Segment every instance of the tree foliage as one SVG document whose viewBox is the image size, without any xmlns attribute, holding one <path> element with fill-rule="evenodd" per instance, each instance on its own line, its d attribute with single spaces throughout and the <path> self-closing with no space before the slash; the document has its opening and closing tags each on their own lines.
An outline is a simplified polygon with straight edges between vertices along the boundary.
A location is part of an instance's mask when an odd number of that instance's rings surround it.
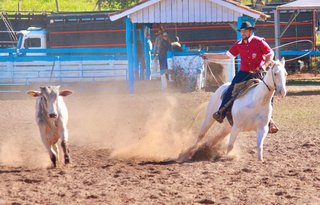
<svg viewBox="0 0 320 205">
<path fill-rule="evenodd" d="M 99 6 L 100 4 L 100 8 L 103 10 L 117 10 L 126 8 L 141 1 L 142 0 L 97 0 L 97 5 Z"/>
<path fill-rule="evenodd" d="M 100 9 L 103 10 L 117 10 L 126 8 L 143 0 L 97 0 L 97 4 Z M 235 0 L 240 2 L 243 4 L 262 4 L 279 3 L 286 3 L 294 1 L 295 0 Z"/>
<path fill-rule="evenodd" d="M 238 0 L 240 1 L 238 2 L 242 1 L 240 2 L 245 5 L 250 4 L 265 4 L 263 5 L 267 4 L 282 3 L 288 3 L 296 0 Z"/>
</svg>

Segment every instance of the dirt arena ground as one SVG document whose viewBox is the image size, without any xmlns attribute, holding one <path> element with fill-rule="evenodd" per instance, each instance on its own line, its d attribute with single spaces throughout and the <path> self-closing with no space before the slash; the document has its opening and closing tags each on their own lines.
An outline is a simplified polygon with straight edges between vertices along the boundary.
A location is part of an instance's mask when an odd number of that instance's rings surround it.
<svg viewBox="0 0 320 205">
<path fill-rule="evenodd" d="M 201 91 L 189 93 L 182 93 L 174 91 L 164 93 L 159 90 L 161 82 L 157 81 L 153 83 L 136 84 L 136 94 L 77 93 L 64 99 L 69 111 L 69 142 L 72 160 L 72 164 L 67 166 L 60 162 L 55 169 L 49 168 L 51 163 L 41 139 L 35 120 L 35 99 L 23 93 L 6 99 L 3 93 L 0 102 L 0 204 L 179 204 L 320 204 L 320 169 L 319 165 L 320 153 L 319 127 L 320 123 L 320 86 L 288 86 L 288 96 L 283 99 L 275 98 L 274 117 L 282 131 L 268 135 L 264 144 L 264 163 L 257 162 L 256 139 L 254 132 L 242 133 L 238 136 L 234 150 L 228 155 L 224 154 L 226 146 L 225 141 L 216 147 L 217 154 L 210 159 L 192 161 L 180 164 L 176 160 L 181 150 L 193 144 L 204 118 L 203 112 L 190 133 L 184 129 L 192 119 L 198 105 L 209 100 L 213 93 Z M 214 124 L 204 140 L 204 142 L 218 130 L 220 125 Z"/>
</svg>

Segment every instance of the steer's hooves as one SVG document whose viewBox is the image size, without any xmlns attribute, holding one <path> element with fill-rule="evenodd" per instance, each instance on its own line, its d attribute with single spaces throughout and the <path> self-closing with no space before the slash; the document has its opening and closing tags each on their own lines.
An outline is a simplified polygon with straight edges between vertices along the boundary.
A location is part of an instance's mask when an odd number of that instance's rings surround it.
<svg viewBox="0 0 320 205">
<path fill-rule="evenodd" d="M 68 156 L 66 156 L 65 159 L 65 164 L 70 164 L 71 162 L 71 158 Z"/>
<path fill-rule="evenodd" d="M 57 160 L 55 155 L 52 155 L 51 158 L 51 160 L 53 164 L 53 168 L 56 168 L 57 164 Z"/>
</svg>

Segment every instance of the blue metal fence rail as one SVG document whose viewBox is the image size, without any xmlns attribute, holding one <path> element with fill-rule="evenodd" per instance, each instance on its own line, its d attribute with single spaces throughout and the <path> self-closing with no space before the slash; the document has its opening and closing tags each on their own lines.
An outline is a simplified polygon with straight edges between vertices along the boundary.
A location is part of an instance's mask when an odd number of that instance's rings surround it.
<svg viewBox="0 0 320 205">
<path fill-rule="evenodd" d="M 0 55 L 4 53 L 9 55 L 7 56 L 0 56 L 0 73 L 3 73 L 0 77 L 0 92 L 23 92 L 27 90 L 13 89 L 4 89 L 9 86 L 28 86 L 32 85 L 39 86 L 46 84 L 55 85 L 79 85 L 82 87 L 77 91 L 119 90 L 128 90 L 128 71 L 127 64 L 119 65 L 112 65 L 119 60 L 127 60 L 126 48 L 68 48 L 66 49 L 23 49 L 19 50 L 11 49 L 0 49 Z M 102 85 L 106 85 L 107 89 L 96 88 L 97 89 L 86 89 L 85 86 L 91 86 L 96 87 L 101 87 Z M 77 65 L 70 65 L 74 62 L 82 62 Z M 112 85 L 123 85 L 123 88 L 116 87 Z M 110 81 L 110 79 L 120 79 L 120 81 Z M 38 54 L 38 56 L 30 56 L 27 54 L 34 54 Z M 23 65 L 29 62 L 30 64 L 23 68 Z M 71 69 L 64 68 L 64 66 L 71 67 Z M 59 65 L 63 62 L 68 65 Z M 46 65 L 42 64 L 47 61 Z M 35 63 L 37 60 L 39 64 Z M 50 61 L 52 65 L 48 64 Z"/>
</svg>

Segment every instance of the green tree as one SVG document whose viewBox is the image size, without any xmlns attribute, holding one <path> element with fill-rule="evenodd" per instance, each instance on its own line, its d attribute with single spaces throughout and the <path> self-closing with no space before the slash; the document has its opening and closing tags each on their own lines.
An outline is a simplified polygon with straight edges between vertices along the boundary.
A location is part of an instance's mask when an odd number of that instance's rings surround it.
<svg viewBox="0 0 320 205">
<path fill-rule="evenodd" d="M 142 0 L 97 0 L 97 3 L 96 3 L 100 11 L 102 9 L 105 10 L 117 10 L 126 8 L 141 1 Z"/>
<path fill-rule="evenodd" d="M 247 4 L 251 4 L 255 6 L 256 4 L 258 5 L 262 5 L 276 3 L 288 3 L 296 0 L 238 0 L 239 2 L 241 1 L 241 3 L 246 5 Z"/>
</svg>

